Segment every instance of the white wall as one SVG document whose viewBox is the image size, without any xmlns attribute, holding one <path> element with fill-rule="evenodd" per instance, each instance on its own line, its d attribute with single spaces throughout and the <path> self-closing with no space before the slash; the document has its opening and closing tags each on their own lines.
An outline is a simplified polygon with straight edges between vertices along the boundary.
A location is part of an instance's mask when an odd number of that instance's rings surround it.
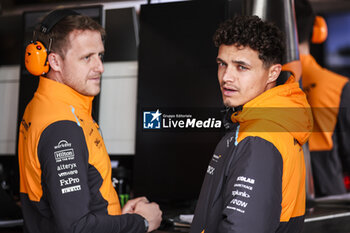
<svg viewBox="0 0 350 233">
<path fill-rule="evenodd" d="M 102 78 L 100 100 L 99 123 L 109 155 L 110 154 L 128 154 L 133 155 L 135 152 L 136 113 L 137 83 L 137 61 L 131 62 L 108 62 L 104 63 L 105 71 Z M 17 124 L 18 99 L 19 95 L 19 88 L 20 66 L 0 66 L 0 155 L 14 155 L 16 150 Z"/>
<path fill-rule="evenodd" d="M 137 72 L 138 66 L 136 61 L 130 62 L 105 62 L 104 64 L 105 72 L 103 73 L 101 86 L 99 120 L 99 125 L 109 154 L 133 155 L 135 152 L 136 117 L 137 91 Z"/>
<path fill-rule="evenodd" d="M 0 155 L 9 154 L 14 155 L 16 150 L 17 121 L 18 102 L 19 92 L 19 86 L 20 68 L 19 64 L 14 66 L 0 66 Z"/>
<path fill-rule="evenodd" d="M 132 62 L 119 62 L 105 63 L 105 72 L 102 79 L 100 101 L 99 121 L 107 149 L 109 154 L 128 154 L 133 155 L 135 151 L 136 117 L 137 79 L 137 61 Z M 0 66 L 0 155 L 15 154 L 16 148 L 18 99 L 19 95 L 19 85 L 20 69 L 19 65 L 11 66 Z M 147 0 L 133 0 L 135 1 L 115 2 L 103 2 L 104 9 L 110 9 L 128 7 L 135 7 L 138 11 L 141 4 L 147 4 Z M 16 14 L 31 10 L 47 9 L 47 5 L 42 4 L 39 6 L 30 5 L 26 7 L 16 9 L 11 12 L 7 12 L 7 14 Z M 184 0 L 152 0 L 152 3 L 175 2 Z"/>
</svg>

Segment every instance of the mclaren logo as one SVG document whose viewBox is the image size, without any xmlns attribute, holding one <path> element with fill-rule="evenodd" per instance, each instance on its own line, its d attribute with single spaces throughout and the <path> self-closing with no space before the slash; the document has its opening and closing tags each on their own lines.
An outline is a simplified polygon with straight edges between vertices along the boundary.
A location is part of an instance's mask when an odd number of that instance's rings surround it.
<svg viewBox="0 0 350 233">
<path fill-rule="evenodd" d="M 30 126 L 31 126 L 31 122 L 27 123 L 24 119 L 21 121 L 21 123 L 25 129 L 27 132 Z"/>
</svg>

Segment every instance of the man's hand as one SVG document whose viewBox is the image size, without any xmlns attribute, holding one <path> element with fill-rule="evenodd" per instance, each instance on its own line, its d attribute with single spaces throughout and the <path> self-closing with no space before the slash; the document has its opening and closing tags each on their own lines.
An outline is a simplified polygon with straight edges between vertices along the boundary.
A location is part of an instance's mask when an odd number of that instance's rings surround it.
<svg viewBox="0 0 350 233">
<path fill-rule="evenodd" d="M 140 202 L 149 203 L 148 199 L 145 197 L 137 197 L 139 198 L 132 199 L 127 202 L 124 206 L 122 210 L 122 214 L 126 214 L 128 213 L 130 214 L 134 213 L 135 208 L 138 202 Z"/>
<path fill-rule="evenodd" d="M 136 205 L 134 211 L 134 213 L 138 214 L 145 218 L 148 221 L 149 225 L 148 232 L 150 232 L 157 229 L 160 225 L 162 218 L 162 212 L 159 208 L 158 204 L 153 202 L 151 203 L 147 203 L 143 201 L 139 201 Z"/>
</svg>

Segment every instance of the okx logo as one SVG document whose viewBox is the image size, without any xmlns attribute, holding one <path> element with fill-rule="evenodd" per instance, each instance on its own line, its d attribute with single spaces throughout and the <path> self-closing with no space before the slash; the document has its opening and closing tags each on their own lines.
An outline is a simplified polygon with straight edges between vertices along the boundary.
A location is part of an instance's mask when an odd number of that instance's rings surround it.
<svg viewBox="0 0 350 233">
<path fill-rule="evenodd" d="M 144 111 L 143 114 L 143 128 L 146 129 L 160 129 L 161 127 L 161 117 L 162 113 L 159 112 L 159 108 L 157 111 Z"/>
</svg>

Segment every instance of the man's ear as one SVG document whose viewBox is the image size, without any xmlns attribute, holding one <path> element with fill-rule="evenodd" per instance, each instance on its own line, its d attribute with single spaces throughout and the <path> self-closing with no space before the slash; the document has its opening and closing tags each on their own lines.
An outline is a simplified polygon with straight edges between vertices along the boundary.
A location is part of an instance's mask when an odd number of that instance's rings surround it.
<svg viewBox="0 0 350 233">
<path fill-rule="evenodd" d="M 48 57 L 49 64 L 51 69 L 57 72 L 61 71 L 61 68 L 63 64 L 63 61 L 60 55 L 56 53 L 51 52 Z"/>
<path fill-rule="evenodd" d="M 272 65 L 269 69 L 267 83 L 268 84 L 272 83 L 276 81 L 280 74 L 282 69 L 282 65 L 280 64 L 276 64 Z"/>
</svg>

